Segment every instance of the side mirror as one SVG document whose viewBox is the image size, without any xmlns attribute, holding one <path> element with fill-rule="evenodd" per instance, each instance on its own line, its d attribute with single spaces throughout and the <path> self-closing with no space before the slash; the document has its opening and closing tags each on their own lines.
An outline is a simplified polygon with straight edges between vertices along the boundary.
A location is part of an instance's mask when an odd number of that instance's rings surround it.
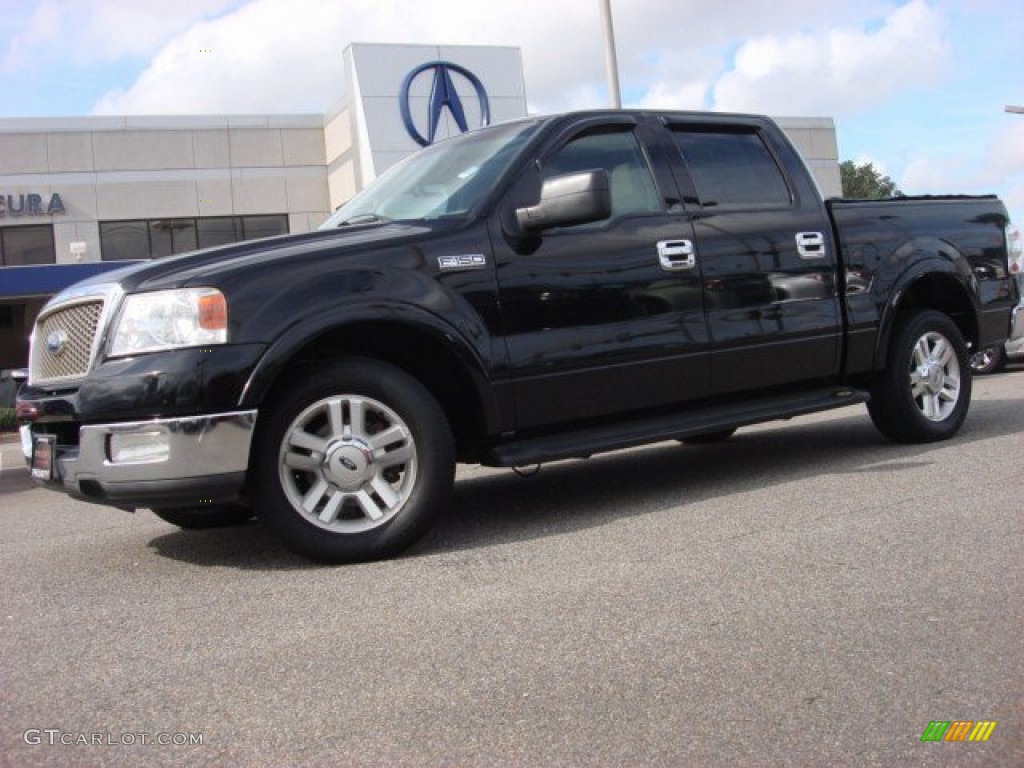
<svg viewBox="0 0 1024 768">
<path fill-rule="evenodd" d="M 611 216 L 611 197 L 609 176 L 606 170 L 598 169 L 553 177 L 543 183 L 539 202 L 535 205 L 516 209 L 515 215 L 518 225 L 524 232 L 535 233 L 554 227 L 574 225 L 597 221 Z"/>
</svg>

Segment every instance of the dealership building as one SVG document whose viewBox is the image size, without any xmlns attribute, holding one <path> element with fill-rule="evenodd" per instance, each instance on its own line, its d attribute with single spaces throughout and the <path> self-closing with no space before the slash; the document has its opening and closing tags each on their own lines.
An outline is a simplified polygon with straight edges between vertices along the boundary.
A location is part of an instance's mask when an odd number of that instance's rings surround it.
<svg viewBox="0 0 1024 768">
<path fill-rule="evenodd" d="M 482 124 L 526 116 L 527 104 L 520 50 L 504 47 L 355 44 L 344 50 L 344 98 L 326 114 L 27 118 L 0 119 L 0 370 L 25 366 L 27 359 L 27 338 L 35 318 L 47 298 L 73 282 L 132 260 L 149 259 L 246 239 L 311 230 L 382 171 L 422 145 Z M 779 118 L 778 122 L 801 151 L 826 196 L 840 194 L 837 144 L 831 118 Z"/>
</svg>

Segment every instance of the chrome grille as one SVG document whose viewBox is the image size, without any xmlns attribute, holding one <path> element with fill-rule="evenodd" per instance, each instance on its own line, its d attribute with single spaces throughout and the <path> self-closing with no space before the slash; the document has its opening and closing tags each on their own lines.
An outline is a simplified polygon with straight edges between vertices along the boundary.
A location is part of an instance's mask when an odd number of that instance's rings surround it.
<svg viewBox="0 0 1024 768">
<path fill-rule="evenodd" d="M 84 377 L 89 371 L 104 306 L 103 298 L 97 298 L 59 307 L 37 320 L 32 341 L 30 365 L 30 381 L 34 384 L 51 384 L 65 382 Z"/>
</svg>

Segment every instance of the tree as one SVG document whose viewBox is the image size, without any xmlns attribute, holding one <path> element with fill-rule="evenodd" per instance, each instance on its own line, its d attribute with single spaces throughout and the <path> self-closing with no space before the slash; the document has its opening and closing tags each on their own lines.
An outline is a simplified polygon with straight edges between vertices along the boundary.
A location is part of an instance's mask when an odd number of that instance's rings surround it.
<svg viewBox="0 0 1024 768">
<path fill-rule="evenodd" d="M 897 187 L 890 177 L 882 175 L 874 168 L 872 163 L 857 165 L 852 161 L 847 160 L 840 164 L 842 191 L 844 197 L 849 198 L 878 199 L 903 195 Z"/>
</svg>

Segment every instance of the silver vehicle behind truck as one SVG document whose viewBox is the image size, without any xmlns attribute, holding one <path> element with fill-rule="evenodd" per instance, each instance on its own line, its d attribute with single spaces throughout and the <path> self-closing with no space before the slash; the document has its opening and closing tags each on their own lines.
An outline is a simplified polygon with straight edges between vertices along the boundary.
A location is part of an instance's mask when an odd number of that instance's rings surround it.
<svg viewBox="0 0 1024 768">
<path fill-rule="evenodd" d="M 971 366 L 974 374 L 990 374 L 1001 370 L 1010 362 L 1024 362 L 1024 238 L 1018 228 L 1011 228 L 1007 234 L 1007 241 L 1010 271 L 1016 278 L 1019 300 L 1013 312 L 1009 337 L 1004 344 L 985 347 L 972 355 Z"/>
</svg>

